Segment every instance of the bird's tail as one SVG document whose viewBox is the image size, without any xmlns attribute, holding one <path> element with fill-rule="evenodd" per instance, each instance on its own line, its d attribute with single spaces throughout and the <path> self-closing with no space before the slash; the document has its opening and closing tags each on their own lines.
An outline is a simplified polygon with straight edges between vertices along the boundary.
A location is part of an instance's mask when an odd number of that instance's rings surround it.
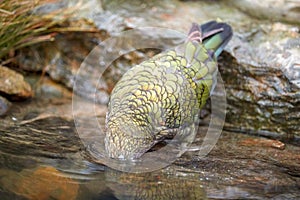
<svg viewBox="0 0 300 200">
<path fill-rule="evenodd" d="M 194 23 L 189 33 L 189 40 L 194 41 L 202 42 L 207 50 L 212 50 L 210 51 L 214 52 L 214 56 L 217 57 L 220 55 L 224 48 L 230 40 L 232 36 L 232 31 L 231 26 L 225 23 L 220 23 L 215 21 L 211 21 L 206 23 L 199 26 L 198 24 Z"/>
</svg>

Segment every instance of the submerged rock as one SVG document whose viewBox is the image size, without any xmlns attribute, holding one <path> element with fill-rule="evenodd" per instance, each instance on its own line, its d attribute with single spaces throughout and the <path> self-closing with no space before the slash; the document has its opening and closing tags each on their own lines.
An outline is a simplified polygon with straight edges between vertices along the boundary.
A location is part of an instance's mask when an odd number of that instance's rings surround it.
<svg viewBox="0 0 300 200">
<path fill-rule="evenodd" d="M 204 189 L 202 188 L 201 181 L 196 179 L 192 180 L 188 178 L 184 177 L 176 176 L 171 176 L 166 173 L 163 173 L 160 171 L 149 173 L 132 174 L 128 173 L 122 173 L 117 171 L 111 170 L 107 170 L 106 174 L 106 178 L 107 184 L 111 190 L 114 195 L 119 199 L 128 199 L 125 197 L 132 197 L 129 199 L 139 199 L 143 200 L 150 199 L 173 199 L 184 200 L 186 199 L 203 200 L 207 199 Z"/>
<path fill-rule="evenodd" d="M 1 177 L 0 182 L 2 187 L 6 190 L 10 191 L 21 196 L 22 197 L 12 199 L 64 199 L 75 200 L 78 194 L 79 184 L 75 181 L 67 177 L 64 177 L 62 173 L 58 170 L 53 167 L 49 166 L 40 166 L 35 169 L 24 169 L 18 172 L 11 170 L 0 170 Z M 35 184 L 31 181 L 34 180 Z M 11 184 L 12 181 L 15 184 Z"/>
</svg>

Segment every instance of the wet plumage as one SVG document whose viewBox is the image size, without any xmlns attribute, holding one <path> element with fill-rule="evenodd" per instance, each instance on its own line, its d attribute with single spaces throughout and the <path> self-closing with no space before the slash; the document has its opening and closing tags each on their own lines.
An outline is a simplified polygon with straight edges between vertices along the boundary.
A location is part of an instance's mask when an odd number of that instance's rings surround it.
<svg viewBox="0 0 300 200">
<path fill-rule="evenodd" d="M 111 94 L 106 121 L 106 128 L 105 147 L 108 154 L 111 158 L 126 159 L 132 159 L 139 158 L 154 145 L 158 142 L 175 135 L 180 127 L 185 126 L 189 126 L 198 116 L 199 111 L 205 104 L 216 83 L 217 63 L 216 59 L 229 41 L 232 35 L 232 31 L 230 26 L 224 23 L 219 23 L 212 21 L 202 25 L 193 24 L 186 42 L 172 50 L 165 51 L 142 63 L 133 67 L 123 75 L 121 79 L 116 85 Z"/>
</svg>

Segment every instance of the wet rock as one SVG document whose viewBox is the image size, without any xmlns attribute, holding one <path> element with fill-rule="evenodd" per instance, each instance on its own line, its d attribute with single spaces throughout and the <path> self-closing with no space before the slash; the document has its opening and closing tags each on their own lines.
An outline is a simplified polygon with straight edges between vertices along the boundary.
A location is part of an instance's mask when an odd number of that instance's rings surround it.
<svg viewBox="0 0 300 200">
<path fill-rule="evenodd" d="M 228 49 L 230 55 L 225 53 L 220 60 L 220 69 L 226 88 L 228 103 L 227 123 L 226 128 L 230 130 L 240 131 L 267 136 L 274 138 L 292 141 L 298 143 L 300 134 L 299 118 L 300 100 L 299 102 L 300 88 L 299 82 L 300 78 L 299 64 L 300 62 L 300 46 L 299 33 L 291 26 L 277 23 L 272 25 L 261 24 L 250 34 L 244 34 L 237 33 L 230 44 Z"/>
<path fill-rule="evenodd" d="M 278 196 L 287 197 L 293 197 L 296 199 L 300 197 L 299 188 L 300 184 L 299 179 L 300 170 L 299 153 L 298 155 L 299 147 L 287 144 L 284 150 L 275 148 L 270 144 L 271 140 L 266 140 L 252 136 L 232 133 L 224 131 L 214 149 L 204 158 L 198 158 L 196 153 L 188 152 L 174 163 L 176 164 L 164 170 L 170 173 L 174 171 L 180 172 L 187 175 L 193 174 L 199 176 L 203 186 L 206 190 L 207 196 L 214 199 L 239 199 L 249 197 L 256 199 L 274 198 Z"/>
<path fill-rule="evenodd" d="M 3 66 L 0 66 L 0 93 L 1 93 L 6 96 L 10 99 L 15 100 L 25 99 L 29 98 L 33 96 L 33 93 L 31 87 L 24 79 L 23 75 Z"/>
<path fill-rule="evenodd" d="M 1 143 L 5 143 L 9 144 L 9 147 L 0 146 L 0 150 L 7 153 L 18 152 L 18 154 L 25 155 L 42 156 L 50 158 L 60 158 L 68 153 L 75 153 L 79 151 L 82 147 L 80 144 L 79 138 L 75 135 L 74 136 L 75 130 L 74 123 L 70 122 L 65 119 L 60 117 L 49 116 L 46 116 L 35 119 L 36 118 L 24 120 L 22 124 L 15 124 L 3 129 L 1 140 Z"/>
<path fill-rule="evenodd" d="M 0 96 L 0 116 L 1 116 L 5 115 L 7 111 L 8 111 L 11 106 L 11 104 L 8 100 L 3 97 Z"/>
</svg>

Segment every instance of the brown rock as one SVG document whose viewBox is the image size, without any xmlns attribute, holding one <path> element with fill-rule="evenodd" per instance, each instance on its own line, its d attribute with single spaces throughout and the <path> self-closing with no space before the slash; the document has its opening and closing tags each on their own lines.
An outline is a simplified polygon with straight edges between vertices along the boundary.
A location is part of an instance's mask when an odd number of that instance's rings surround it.
<svg viewBox="0 0 300 200">
<path fill-rule="evenodd" d="M 2 180 L 2 184 L 6 189 L 23 197 L 26 197 L 26 199 L 37 200 L 56 199 L 60 200 L 67 199 L 72 200 L 76 199 L 78 192 L 79 186 L 77 182 L 69 178 L 64 176 L 64 174 L 60 172 L 56 169 L 50 166 L 41 166 L 33 170 L 25 169 L 17 173 L 11 170 L 4 170 L 0 171 L 0 173 L 5 174 L 6 178 Z"/>
<path fill-rule="evenodd" d="M 33 93 L 30 85 L 25 81 L 23 76 L 20 74 L 6 67 L 2 66 L 0 66 L 0 93 L 4 94 L 4 96 L 6 96 L 10 99 L 16 100 L 25 99 L 29 98 L 33 96 Z"/>
<path fill-rule="evenodd" d="M 246 139 L 241 141 L 240 144 L 240 145 L 247 146 L 251 146 L 256 147 L 254 146 L 265 147 L 271 147 L 277 149 L 284 150 L 285 148 L 285 144 L 280 141 L 271 139 L 259 138 L 255 138 L 257 139 L 250 138 L 252 139 Z"/>
</svg>

